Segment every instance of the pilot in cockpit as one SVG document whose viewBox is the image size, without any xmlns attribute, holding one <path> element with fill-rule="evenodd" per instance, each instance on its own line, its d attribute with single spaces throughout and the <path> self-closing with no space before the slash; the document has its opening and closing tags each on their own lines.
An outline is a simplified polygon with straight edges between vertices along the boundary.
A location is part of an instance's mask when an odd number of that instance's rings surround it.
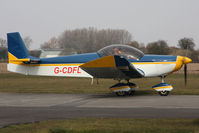
<svg viewBox="0 0 199 133">
<path fill-rule="evenodd" d="M 118 48 L 114 48 L 113 50 L 113 54 L 116 55 L 121 55 L 122 53 Z"/>
</svg>

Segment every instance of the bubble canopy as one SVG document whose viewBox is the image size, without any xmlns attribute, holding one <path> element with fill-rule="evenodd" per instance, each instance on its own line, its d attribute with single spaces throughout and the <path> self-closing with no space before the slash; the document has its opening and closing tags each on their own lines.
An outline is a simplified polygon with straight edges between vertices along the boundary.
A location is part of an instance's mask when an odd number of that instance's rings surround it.
<svg viewBox="0 0 199 133">
<path fill-rule="evenodd" d="M 141 51 L 133 47 L 127 45 L 121 44 L 112 44 L 114 45 L 110 45 L 105 47 L 101 49 L 96 53 L 98 53 L 100 57 L 115 55 L 120 55 L 128 59 L 133 59 L 138 60 L 145 55 L 144 54 L 142 51 Z"/>
</svg>

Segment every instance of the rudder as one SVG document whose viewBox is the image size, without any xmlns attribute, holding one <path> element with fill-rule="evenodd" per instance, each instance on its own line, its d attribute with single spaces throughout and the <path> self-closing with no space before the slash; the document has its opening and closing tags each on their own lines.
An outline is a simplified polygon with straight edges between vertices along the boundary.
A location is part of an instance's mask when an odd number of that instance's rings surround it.
<svg viewBox="0 0 199 133">
<path fill-rule="evenodd" d="M 27 49 L 19 33 L 20 32 L 16 32 L 12 33 L 7 33 L 8 49 L 8 55 L 9 63 L 13 62 L 10 60 L 15 59 L 19 59 L 28 58 L 29 56 L 28 50 Z"/>
</svg>

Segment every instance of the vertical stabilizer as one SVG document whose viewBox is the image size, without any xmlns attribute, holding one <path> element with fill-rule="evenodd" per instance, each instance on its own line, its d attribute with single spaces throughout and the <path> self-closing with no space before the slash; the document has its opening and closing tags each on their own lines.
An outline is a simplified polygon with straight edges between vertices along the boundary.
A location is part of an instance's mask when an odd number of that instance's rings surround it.
<svg viewBox="0 0 199 133">
<path fill-rule="evenodd" d="M 29 56 L 28 50 L 27 49 L 19 33 L 20 32 L 16 32 L 12 33 L 8 33 L 7 35 L 8 47 L 8 54 L 9 62 L 10 64 L 11 60 L 15 59 L 19 59 L 28 58 Z"/>
</svg>

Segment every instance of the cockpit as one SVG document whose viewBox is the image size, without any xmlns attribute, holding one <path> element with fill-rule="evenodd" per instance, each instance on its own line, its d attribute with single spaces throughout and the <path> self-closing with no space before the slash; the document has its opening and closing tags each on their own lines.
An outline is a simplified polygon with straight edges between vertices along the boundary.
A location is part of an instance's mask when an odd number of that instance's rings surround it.
<svg viewBox="0 0 199 133">
<path fill-rule="evenodd" d="M 127 45 L 121 44 L 112 44 L 114 45 L 110 45 L 105 47 L 101 49 L 96 53 L 98 53 L 100 57 L 115 55 L 120 55 L 128 59 L 133 59 L 138 60 L 145 55 L 144 54 L 142 51 L 141 51 L 133 47 Z"/>
</svg>

